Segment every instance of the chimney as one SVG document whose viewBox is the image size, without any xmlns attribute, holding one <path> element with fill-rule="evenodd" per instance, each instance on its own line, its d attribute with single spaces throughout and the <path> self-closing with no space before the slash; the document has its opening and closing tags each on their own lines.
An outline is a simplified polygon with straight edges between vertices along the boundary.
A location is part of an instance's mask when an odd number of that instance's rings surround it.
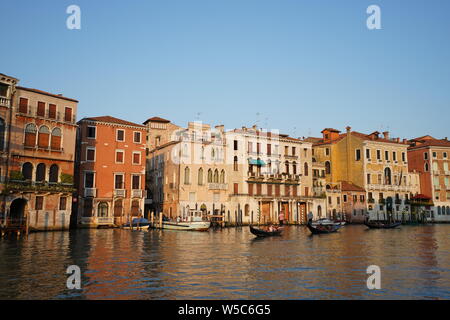
<svg viewBox="0 0 450 320">
<path fill-rule="evenodd" d="M 397 144 L 398 143 L 400 142 L 400 138 L 398 136 L 396 139 Z"/>
<path fill-rule="evenodd" d="M 404 145 L 405 144 L 407 144 L 407 139 L 405 137 L 403 140 Z"/>
<path fill-rule="evenodd" d="M 389 140 L 389 131 L 384 131 L 383 133 L 384 139 Z"/>
<path fill-rule="evenodd" d="M 346 127 L 346 132 L 349 133 L 351 132 L 351 127 L 349 126 Z"/>
<path fill-rule="evenodd" d="M 224 132 L 224 125 L 216 125 L 215 127 L 218 131 L 223 132 Z"/>
<path fill-rule="evenodd" d="M 257 130 L 257 125 L 256 124 L 252 126 L 252 129 Z"/>
</svg>

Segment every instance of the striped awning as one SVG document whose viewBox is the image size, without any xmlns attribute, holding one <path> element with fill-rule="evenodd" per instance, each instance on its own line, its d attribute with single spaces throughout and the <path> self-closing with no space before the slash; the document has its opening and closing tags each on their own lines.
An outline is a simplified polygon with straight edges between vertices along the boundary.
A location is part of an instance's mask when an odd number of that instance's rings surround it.
<svg viewBox="0 0 450 320">
<path fill-rule="evenodd" d="M 249 164 L 252 165 L 257 165 L 264 166 L 265 164 L 266 163 L 262 160 L 258 159 L 249 159 Z"/>
</svg>

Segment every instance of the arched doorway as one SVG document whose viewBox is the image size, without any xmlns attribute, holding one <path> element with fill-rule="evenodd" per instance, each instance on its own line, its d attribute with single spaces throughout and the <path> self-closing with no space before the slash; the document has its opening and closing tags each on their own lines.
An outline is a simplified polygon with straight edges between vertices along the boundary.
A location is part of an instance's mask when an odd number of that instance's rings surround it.
<svg viewBox="0 0 450 320">
<path fill-rule="evenodd" d="M 322 209 L 320 205 L 317 207 L 317 213 L 319 220 L 322 216 Z"/>
<path fill-rule="evenodd" d="M 15 224 L 19 225 L 25 223 L 25 211 L 27 203 L 28 202 L 24 199 L 20 198 L 13 200 L 10 206 L 9 223 L 7 224 L 17 225 Z"/>
</svg>

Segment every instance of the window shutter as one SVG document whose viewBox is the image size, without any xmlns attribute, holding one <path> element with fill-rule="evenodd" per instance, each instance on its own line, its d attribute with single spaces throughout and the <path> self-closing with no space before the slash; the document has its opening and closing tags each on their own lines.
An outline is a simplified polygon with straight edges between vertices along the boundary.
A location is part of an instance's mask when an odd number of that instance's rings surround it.
<svg viewBox="0 0 450 320">
<path fill-rule="evenodd" d="M 44 117 L 45 115 L 45 103 L 43 102 L 38 102 L 37 111 L 37 116 Z"/>
<path fill-rule="evenodd" d="M 66 107 L 65 110 L 65 121 L 67 122 L 71 122 L 72 120 L 72 108 Z"/>
<path fill-rule="evenodd" d="M 20 98 L 19 103 L 19 111 L 20 113 L 24 113 L 27 114 L 28 112 L 28 99 L 24 98 Z"/>
</svg>

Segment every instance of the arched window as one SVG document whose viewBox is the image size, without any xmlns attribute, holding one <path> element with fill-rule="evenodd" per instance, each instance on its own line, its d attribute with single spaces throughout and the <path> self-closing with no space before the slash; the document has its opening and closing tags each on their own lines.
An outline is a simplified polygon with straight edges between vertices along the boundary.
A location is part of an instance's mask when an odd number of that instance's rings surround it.
<svg viewBox="0 0 450 320">
<path fill-rule="evenodd" d="M 100 217 L 108 217 L 108 204 L 105 202 L 100 202 L 98 205 L 98 209 L 97 216 Z"/>
<path fill-rule="evenodd" d="M 52 165 L 51 166 L 49 172 L 49 182 L 53 183 L 57 183 L 58 182 L 59 170 L 58 165 L 54 164 Z"/>
<path fill-rule="evenodd" d="M 119 199 L 114 202 L 114 215 L 115 217 L 119 217 L 122 216 L 123 207 L 123 203 L 121 199 Z"/>
<path fill-rule="evenodd" d="M 49 145 L 49 140 L 50 132 L 48 127 L 46 126 L 42 126 L 39 128 L 38 137 L 38 147 L 45 148 L 47 148 Z"/>
<path fill-rule="evenodd" d="M 133 200 L 131 206 L 131 212 L 132 216 L 139 216 L 140 210 L 139 200 Z"/>
<path fill-rule="evenodd" d="M 5 128 L 6 130 L 5 122 L 1 117 L 0 120 L 0 151 L 2 151 L 4 150 L 5 136 Z"/>
<path fill-rule="evenodd" d="M 304 176 L 308 176 L 309 173 L 307 172 L 309 172 L 308 163 L 305 162 L 304 165 Z"/>
<path fill-rule="evenodd" d="M 392 182 L 391 177 L 391 172 L 390 168 L 385 168 L 384 174 L 385 176 L 385 184 L 387 185 L 391 185 Z"/>
<path fill-rule="evenodd" d="M 203 185 L 203 170 L 201 167 L 198 171 L 198 185 Z"/>
<path fill-rule="evenodd" d="M 325 164 L 325 173 L 327 174 L 331 174 L 331 165 L 329 161 L 326 161 Z"/>
<path fill-rule="evenodd" d="M 45 181 L 46 169 L 46 168 L 45 164 L 41 163 L 37 165 L 36 174 L 36 178 L 35 180 L 39 182 Z"/>
<path fill-rule="evenodd" d="M 25 180 L 32 180 L 33 165 L 29 162 L 27 162 L 23 164 L 22 169 L 22 173 L 24 177 Z"/>
<path fill-rule="evenodd" d="M 186 167 L 184 171 L 184 184 L 189 184 L 190 182 L 190 171 L 189 167 Z"/>
<path fill-rule="evenodd" d="M 235 156 L 234 155 L 233 166 L 234 171 L 238 171 L 238 158 L 239 157 Z"/>
<path fill-rule="evenodd" d="M 289 163 L 287 160 L 285 163 L 285 173 L 288 174 L 289 174 Z"/>
<path fill-rule="evenodd" d="M 213 182 L 212 171 L 210 168 L 208 171 L 208 183 L 212 183 Z"/>
<path fill-rule="evenodd" d="M 439 205 L 437 208 L 438 215 L 441 215 L 441 208 Z"/>
<path fill-rule="evenodd" d="M 24 142 L 25 146 L 31 147 L 35 147 L 36 143 L 36 138 L 37 128 L 35 124 L 31 123 L 29 124 L 27 124 L 25 128 L 25 140 Z"/>
<path fill-rule="evenodd" d="M 59 128 L 55 128 L 52 130 L 51 139 L 51 149 L 56 150 L 60 150 L 61 148 L 61 135 L 62 137 L 61 129 Z"/>
<path fill-rule="evenodd" d="M 297 166 L 296 162 L 293 162 L 292 166 L 293 172 L 293 174 L 297 174 Z"/>
<path fill-rule="evenodd" d="M 219 174 L 217 168 L 214 173 L 214 183 L 218 183 L 219 181 Z"/>
<path fill-rule="evenodd" d="M 224 184 L 225 182 L 225 172 L 226 171 L 222 170 L 220 176 L 220 183 Z"/>
<path fill-rule="evenodd" d="M 429 171 L 429 168 L 428 163 L 425 163 L 424 167 L 424 171 L 427 172 Z"/>
</svg>

